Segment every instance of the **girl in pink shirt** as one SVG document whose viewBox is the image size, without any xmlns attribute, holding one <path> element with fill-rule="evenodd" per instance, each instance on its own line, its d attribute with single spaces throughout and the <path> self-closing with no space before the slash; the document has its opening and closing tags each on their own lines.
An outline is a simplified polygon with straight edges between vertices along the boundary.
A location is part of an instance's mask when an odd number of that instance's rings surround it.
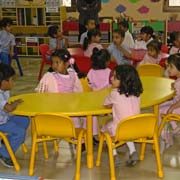
<svg viewBox="0 0 180 180">
<path fill-rule="evenodd" d="M 178 77 L 172 85 L 172 89 L 173 87 L 175 91 L 175 94 L 172 100 L 167 101 L 161 104 L 160 103 L 159 112 L 159 125 L 161 122 L 161 115 L 164 114 L 169 114 L 173 113 L 176 114 L 180 114 L 180 54 L 173 54 L 168 57 L 168 65 L 167 69 L 169 76 L 173 76 Z M 172 145 L 172 138 L 170 135 L 178 133 L 180 131 L 180 127 L 178 127 L 175 121 L 171 121 L 170 124 L 170 128 L 169 130 L 164 128 L 161 134 L 162 139 L 161 144 L 161 145 L 165 144 L 163 145 L 166 147 L 161 147 L 161 153 L 163 152 L 164 148 L 166 148 Z M 171 132 L 173 133 L 168 133 L 171 128 Z M 164 140 L 164 143 L 163 142 Z"/>
<path fill-rule="evenodd" d="M 99 30 L 95 29 L 91 29 L 93 30 L 89 30 L 87 34 L 87 36 L 84 40 L 83 44 L 84 56 L 86 56 L 91 57 L 93 50 L 95 47 L 99 49 L 103 49 L 102 45 L 100 43 L 101 34 Z"/>
<path fill-rule="evenodd" d="M 113 120 L 103 127 L 101 131 L 108 131 L 111 136 L 115 136 L 118 123 L 122 120 L 130 116 L 132 116 L 140 113 L 140 95 L 143 91 L 142 84 L 140 80 L 139 76 L 136 70 L 133 66 L 129 65 L 120 65 L 116 67 L 113 75 L 111 79 L 112 87 L 113 88 L 110 94 L 106 98 L 104 102 L 104 106 L 108 108 L 112 108 L 113 114 Z M 139 159 L 139 157 L 136 151 L 135 146 L 133 142 L 127 142 L 127 145 L 129 149 L 130 153 L 129 160 L 127 161 L 127 165 L 130 166 L 134 166 L 137 162 Z M 115 156 L 115 163 L 117 166 L 120 161 L 117 157 L 115 149 L 113 152 Z"/>
<path fill-rule="evenodd" d="M 169 52 L 169 54 L 173 54 L 180 53 L 180 32 L 172 32 L 170 35 L 170 40 L 173 46 L 171 48 Z"/>
<path fill-rule="evenodd" d="M 59 49 L 54 52 L 51 57 L 52 61 L 52 66 L 53 72 L 47 72 L 42 78 L 37 88 L 36 89 L 37 92 L 44 93 L 64 93 L 81 92 L 83 91 L 81 83 L 75 71 L 71 68 L 70 69 L 70 64 L 72 59 L 68 50 L 64 49 Z M 75 125 L 75 127 L 80 127 L 80 125 L 79 118 L 73 118 Z"/>
</svg>

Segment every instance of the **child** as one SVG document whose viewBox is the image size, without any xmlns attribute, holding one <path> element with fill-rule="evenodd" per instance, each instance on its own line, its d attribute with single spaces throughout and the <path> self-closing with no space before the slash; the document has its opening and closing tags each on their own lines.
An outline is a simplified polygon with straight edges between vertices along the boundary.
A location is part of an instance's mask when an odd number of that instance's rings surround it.
<svg viewBox="0 0 180 180">
<path fill-rule="evenodd" d="M 90 57 L 91 57 L 93 49 L 94 48 L 103 49 L 102 45 L 100 43 L 101 34 L 99 30 L 95 29 L 91 29 L 93 30 L 89 30 L 87 34 L 87 36 L 84 40 L 83 45 L 84 55 Z"/>
<path fill-rule="evenodd" d="M 128 58 L 132 57 L 131 56 L 130 53 L 130 49 L 127 47 L 123 45 L 122 46 L 123 39 L 124 41 L 125 34 L 124 30 L 120 30 L 122 29 L 113 31 L 113 43 L 107 47 L 108 50 L 111 55 L 111 59 L 114 59 L 117 63 L 118 65 L 123 64 L 131 64 L 131 62 Z"/>
<path fill-rule="evenodd" d="M 49 46 L 50 48 L 48 52 L 47 53 L 47 54 L 49 57 L 46 58 L 50 59 L 50 56 L 54 51 L 62 48 L 68 48 L 68 42 L 67 38 L 64 37 L 60 29 L 57 25 L 53 25 L 49 27 L 48 30 L 48 34 L 50 37 L 49 42 Z"/>
<path fill-rule="evenodd" d="M 2 28 L 2 30 L 0 32 L 0 62 L 2 62 L 2 63 L 10 65 L 11 63 L 11 57 L 15 56 L 14 55 L 15 38 L 14 36 L 11 32 L 12 20 L 9 18 L 5 18 L 3 19 L 2 20 L 0 25 Z"/>
<path fill-rule="evenodd" d="M 129 31 L 129 25 L 128 21 L 124 21 L 126 20 L 123 21 L 119 23 L 119 28 L 125 31 L 125 36 L 123 41 L 122 44 L 123 45 L 129 48 L 129 49 L 134 48 L 135 42 L 134 44 L 134 40 L 131 33 Z"/>
<path fill-rule="evenodd" d="M 0 63 L 0 112 L 0 131 L 8 134 L 8 139 L 13 151 L 16 152 L 20 145 L 24 142 L 26 134 L 26 130 L 28 127 L 29 123 L 29 119 L 28 117 L 11 115 L 9 113 L 16 109 L 16 107 L 22 103 L 23 101 L 20 99 L 18 99 L 13 102 L 8 103 L 8 99 L 10 95 L 10 91 L 13 87 L 13 78 L 15 74 L 15 73 L 14 69 L 10 66 L 2 63 Z M 0 148 L 0 162 L 5 166 L 9 167 L 13 167 L 14 166 L 9 154 L 4 144 L 3 142 Z"/>
<path fill-rule="evenodd" d="M 81 33 L 80 41 L 80 45 L 83 46 L 84 39 L 88 36 L 87 35 L 88 31 L 92 29 L 95 29 L 96 25 L 95 24 L 95 20 L 93 19 L 89 19 L 88 21 L 87 19 L 86 26 L 87 31 L 82 34 Z"/>
<path fill-rule="evenodd" d="M 72 59 L 68 50 L 64 49 L 59 49 L 54 52 L 51 57 L 52 61 L 52 66 L 53 72 L 47 72 L 42 78 L 36 90 L 37 92 L 60 93 L 58 92 L 63 93 L 82 92 L 83 91 L 81 83 L 77 76 L 76 72 L 71 68 L 69 68 L 70 64 Z M 75 121 L 75 127 L 80 127 L 79 120 L 77 120 L 78 122 Z"/>
<path fill-rule="evenodd" d="M 174 32 L 170 34 L 170 41 L 171 41 L 173 45 L 170 50 L 169 53 L 170 54 L 180 53 L 180 32 Z"/>
<path fill-rule="evenodd" d="M 154 31 L 152 27 L 148 26 L 143 26 L 145 27 L 142 27 L 140 31 L 140 35 L 135 41 L 135 49 L 145 49 L 146 51 L 147 47 L 147 44 L 151 41 L 153 40 L 153 33 Z"/>
<path fill-rule="evenodd" d="M 156 40 L 153 40 L 147 44 L 147 52 L 144 57 L 142 61 L 141 60 L 140 64 L 159 64 L 162 58 L 163 59 L 165 55 L 166 54 L 161 53 L 161 48 L 162 44 Z"/>
<path fill-rule="evenodd" d="M 139 76 L 136 70 L 133 66 L 129 65 L 120 65 L 116 67 L 115 68 L 114 73 L 112 78 L 111 79 L 112 86 L 113 90 L 111 91 L 110 95 L 107 96 L 104 102 L 104 106 L 108 108 L 112 108 L 113 112 L 113 120 L 103 127 L 101 131 L 107 131 L 109 132 L 111 136 L 115 136 L 117 126 L 120 121 L 130 116 L 132 116 L 140 113 L 140 95 L 143 91 L 142 84 L 140 80 Z M 138 155 L 136 151 L 135 146 L 133 142 L 127 142 L 127 145 L 129 149 L 130 153 L 129 160 L 127 161 L 127 165 L 130 166 L 134 166 L 137 162 L 139 159 Z M 115 164 L 118 164 L 120 160 L 115 156 Z M 113 151 L 114 155 L 116 155 L 116 151 L 117 150 Z"/>
<path fill-rule="evenodd" d="M 175 94 L 172 100 L 170 100 L 161 104 L 160 103 L 159 112 L 159 124 L 161 121 L 161 115 L 167 113 L 167 114 L 171 113 L 180 114 L 180 54 L 173 54 L 168 57 L 168 65 L 167 69 L 169 76 L 173 76 L 178 77 L 172 85 L 175 91 Z M 163 130 L 161 135 L 164 142 L 167 146 L 171 145 L 172 142 L 170 140 L 172 139 L 168 138 L 168 134 Z M 177 125 L 176 122 L 172 121 L 171 120 L 170 124 L 172 128 L 173 132 L 173 134 L 177 133 L 180 129 Z"/>
<path fill-rule="evenodd" d="M 90 87 L 93 91 L 95 91 L 110 87 L 111 86 L 110 81 L 110 77 L 111 71 L 107 66 L 110 60 L 110 55 L 108 51 L 104 49 L 99 50 L 96 48 L 94 48 L 93 51 L 93 53 L 91 57 L 92 63 L 92 67 L 88 73 L 87 75 L 88 81 L 88 83 Z"/>
</svg>

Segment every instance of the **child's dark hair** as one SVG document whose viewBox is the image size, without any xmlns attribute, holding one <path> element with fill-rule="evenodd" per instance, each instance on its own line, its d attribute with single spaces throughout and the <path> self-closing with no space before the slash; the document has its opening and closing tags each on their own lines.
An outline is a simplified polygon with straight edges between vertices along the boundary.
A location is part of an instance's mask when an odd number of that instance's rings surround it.
<svg viewBox="0 0 180 180">
<path fill-rule="evenodd" d="M 11 66 L 6 64 L 0 63 L 0 86 L 3 80 L 9 80 L 9 78 L 15 75 L 15 71 L 14 70 Z"/>
<path fill-rule="evenodd" d="M 0 22 L 0 27 L 3 28 L 7 27 L 8 26 L 13 24 L 13 22 L 11 18 L 3 18 Z"/>
<path fill-rule="evenodd" d="M 167 64 L 172 64 L 176 67 L 179 72 L 180 70 L 180 53 L 175 53 L 177 54 L 173 54 L 169 56 L 167 62 L 169 63 Z"/>
<path fill-rule="evenodd" d="M 173 41 L 176 41 L 180 36 L 180 32 L 173 32 L 171 33 L 170 34 L 170 42 L 173 43 L 175 42 Z"/>
<path fill-rule="evenodd" d="M 154 32 L 153 28 L 150 26 L 145 26 L 141 28 L 140 33 L 145 33 L 151 36 L 152 37 Z"/>
<path fill-rule="evenodd" d="M 124 27 L 125 28 L 129 29 L 129 25 L 128 21 L 124 20 L 120 22 L 119 25 L 120 26 Z"/>
<path fill-rule="evenodd" d="M 53 25 L 49 27 L 48 30 L 48 35 L 52 38 L 54 38 L 54 35 L 56 35 L 59 28 L 57 25 Z"/>
<path fill-rule="evenodd" d="M 147 49 L 150 49 L 148 48 L 153 49 L 158 53 L 161 51 L 162 43 L 157 41 L 158 40 L 154 40 L 150 41 L 147 45 Z"/>
<path fill-rule="evenodd" d="M 118 34 L 123 38 L 125 37 L 125 31 L 121 29 L 117 29 L 113 31 L 113 33 L 117 33 Z"/>
<path fill-rule="evenodd" d="M 108 51 L 109 50 L 104 49 L 98 50 L 98 48 L 94 48 L 93 51 L 91 58 L 92 62 L 92 68 L 96 70 L 103 69 L 105 69 L 107 66 L 107 62 L 110 61 L 110 55 Z"/>
<path fill-rule="evenodd" d="M 92 39 L 92 37 L 101 36 L 101 34 L 99 30 L 97 29 L 92 29 L 88 31 L 87 36 L 84 40 L 83 45 L 83 50 L 86 50 L 88 48 L 88 44 L 90 44 Z"/>
<path fill-rule="evenodd" d="M 92 21 L 94 21 L 95 24 L 95 19 L 91 18 L 86 20 L 85 21 L 85 25 L 87 25 Z"/>
<path fill-rule="evenodd" d="M 64 62 L 68 62 L 71 57 L 71 56 L 68 50 L 66 49 L 58 49 L 60 50 L 56 50 L 51 56 L 51 58 L 54 57 L 58 57 Z"/>
<path fill-rule="evenodd" d="M 119 81 L 120 79 L 120 88 L 119 86 L 118 90 L 120 94 L 125 94 L 126 96 L 127 97 L 133 95 L 139 97 L 143 90 L 142 84 L 137 71 L 133 66 L 129 65 L 119 65 L 115 67 L 116 77 Z"/>
</svg>

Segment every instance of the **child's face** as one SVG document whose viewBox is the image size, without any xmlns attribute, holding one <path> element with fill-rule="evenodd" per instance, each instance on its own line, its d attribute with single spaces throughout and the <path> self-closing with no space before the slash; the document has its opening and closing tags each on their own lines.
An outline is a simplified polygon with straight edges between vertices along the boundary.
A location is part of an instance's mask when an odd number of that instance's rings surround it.
<svg viewBox="0 0 180 180">
<path fill-rule="evenodd" d="M 93 37 L 92 38 L 92 42 L 96 43 L 100 43 L 101 36 L 97 35 Z"/>
<path fill-rule="evenodd" d="M 117 33 L 113 33 L 113 43 L 116 45 L 121 45 L 122 41 L 123 43 L 124 38 L 122 37 L 121 36 L 121 35 Z"/>
<path fill-rule="evenodd" d="M 146 33 L 142 32 L 143 33 L 140 33 L 141 40 L 145 41 L 146 43 L 151 37 L 152 36 Z"/>
<path fill-rule="evenodd" d="M 111 78 L 112 88 L 119 88 L 120 86 L 120 80 L 118 80 L 116 76 L 116 72 L 114 70 L 113 76 Z"/>
<path fill-rule="evenodd" d="M 180 48 L 180 34 L 179 36 L 173 43 L 175 47 Z"/>
<path fill-rule="evenodd" d="M 7 25 L 4 29 L 9 32 L 11 32 L 12 26 L 11 25 Z"/>
<path fill-rule="evenodd" d="M 13 77 L 11 77 L 7 80 L 3 80 L 1 83 L 1 89 L 5 91 L 7 90 L 11 90 L 14 86 L 14 82 Z"/>
<path fill-rule="evenodd" d="M 86 28 L 88 29 L 86 30 L 90 30 L 95 28 L 95 21 L 93 20 L 89 20 Z"/>
<path fill-rule="evenodd" d="M 174 76 L 179 77 L 180 73 L 174 64 L 168 64 L 167 69 L 169 76 Z"/>
<path fill-rule="evenodd" d="M 52 59 L 52 67 L 54 71 L 62 74 L 67 74 L 67 69 L 69 65 L 69 62 L 65 62 L 60 59 L 59 57 L 55 56 L 53 56 Z"/>
<path fill-rule="evenodd" d="M 154 58 L 157 58 L 159 53 L 160 52 L 157 52 L 154 48 L 150 47 L 147 49 L 147 51 L 148 55 Z"/>
<path fill-rule="evenodd" d="M 57 37 L 62 37 L 62 34 L 61 29 L 58 29 L 57 32 Z"/>
</svg>

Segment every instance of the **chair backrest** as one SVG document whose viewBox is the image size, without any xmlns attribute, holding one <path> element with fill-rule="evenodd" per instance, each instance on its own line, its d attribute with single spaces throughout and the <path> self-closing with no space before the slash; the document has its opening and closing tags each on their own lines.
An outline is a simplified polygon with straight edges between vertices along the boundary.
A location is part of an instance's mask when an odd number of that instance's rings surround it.
<svg viewBox="0 0 180 180">
<path fill-rule="evenodd" d="M 46 54 L 49 49 L 49 45 L 47 44 L 40 44 L 39 47 L 40 52 L 42 56 L 43 60 L 46 60 Z"/>
<path fill-rule="evenodd" d="M 83 89 L 84 92 L 88 92 L 92 91 L 88 85 L 88 81 L 86 76 L 85 78 L 80 78 L 80 79 Z"/>
<path fill-rule="evenodd" d="M 160 65 L 156 64 L 142 64 L 138 66 L 137 69 L 139 75 L 142 76 L 153 76 L 162 77 L 163 75 L 163 69 Z"/>
<path fill-rule="evenodd" d="M 61 137 L 65 138 L 76 137 L 75 132 L 74 124 L 70 117 L 62 115 L 56 114 L 46 113 L 42 113 L 44 114 L 38 114 L 34 116 L 32 120 L 33 120 L 34 125 L 37 135 L 41 136 L 45 135 L 43 136 Z"/>
<path fill-rule="evenodd" d="M 75 60 L 75 62 L 78 68 L 81 73 L 88 73 L 91 68 L 91 61 L 90 57 L 84 56 L 74 56 Z"/>
<path fill-rule="evenodd" d="M 109 65 L 108 66 L 111 70 L 115 70 L 114 69 L 118 64 L 114 61 L 110 61 Z"/>
<path fill-rule="evenodd" d="M 80 56 L 84 56 L 84 54 L 83 49 L 79 47 L 80 48 L 74 48 L 76 47 L 72 48 L 69 48 L 67 49 L 73 57 L 75 55 Z"/>
<path fill-rule="evenodd" d="M 115 137 L 117 141 L 120 140 L 120 141 L 135 140 L 139 138 L 152 138 L 154 134 L 156 127 L 157 121 L 157 117 L 154 115 L 156 114 L 139 114 L 127 118 L 119 122 L 118 126 L 116 130 L 116 137 Z"/>
<path fill-rule="evenodd" d="M 144 49 L 131 49 L 131 59 L 135 61 L 139 61 L 143 60 L 144 57 L 146 53 L 146 50 Z"/>
</svg>

